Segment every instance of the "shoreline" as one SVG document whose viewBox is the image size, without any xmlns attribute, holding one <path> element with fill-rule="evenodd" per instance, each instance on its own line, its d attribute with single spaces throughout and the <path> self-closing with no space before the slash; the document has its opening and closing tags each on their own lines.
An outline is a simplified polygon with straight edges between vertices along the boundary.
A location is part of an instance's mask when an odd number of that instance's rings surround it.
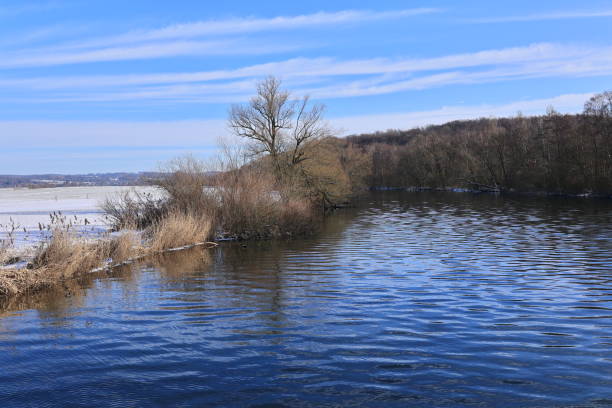
<svg viewBox="0 0 612 408">
<path fill-rule="evenodd" d="M 413 187 L 370 187 L 369 191 L 381 192 L 388 191 L 424 192 L 439 192 L 462 193 L 497 195 L 510 196 L 521 196 L 547 198 L 568 198 L 591 199 L 612 200 L 612 195 L 603 195 L 588 193 L 577 194 L 548 192 L 540 191 L 524 191 L 502 190 L 484 190 L 455 187 Z"/>
<path fill-rule="evenodd" d="M 124 254 L 123 258 L 114 259 L 110 258 L 94 260 L 99 265 L 92 268 L 80 269 L 68 274 L 60 270 L 63 265 L 44 265 L 36 268 L 33 263 L 36 256 L 35 252 L 23 256 L 28 258 L 15 263 L 0 265 L 0 300 L 4 300 L 12 297 L 27 296 L 60 284 L 69 279 L 76 279 L 89 274 L 107 271 L 133 264 L 142 260 L 167 253 L 177 252 L 203 246 L 206 249 L 218 247 L 219 243 L 212 241 L 202 241 L 159 250 L 155 250 L 152 246 L 135 246 L 128 248 L 129 254 Z M 86 244 L 92 248 L 103 247 L 108 241 L 107 237 L 89 240 Z M 133 233 L 129 230 L 125 235 Z M 22 267 L 13 267 L 18 264 Z"/>
<path fill-rule="evenodd" d="M 197 246 L 213 248 L 226 241 L 241 241 L 262 239 L 256 235 L 225 234 L 221 233 L 211 236 L 210 225 L 206 226 L 206 220 L 201 219 L 191 220 L 179 219 L 173 224 L 168 224 L 144 237 L 145 232 L 125 229 L 112 233 L 108 231 L 96 237 L 78 236 L 75 231 L 56 229 L 46 238 L 28 247 L 4 248 L 4 254 L 0 253 L 0 299 L 32 294 L 74 278 L 131 264 L 143 259 L 165 253 L 186 250 Z M 441 188 L 419 187 L 373 187 L 369 191 L 444 192 L 481 194 L 525 197 L 592 198 L 610 200 L 612 196 L 580 195 L 538 192 L 491 191 L 451 187 Z M 52 246 L 57 233 L 70 241 L 69 249 L 60 260 L 40 262 L 37 258 Z M 164 247 L 155 246 L 156 235 L 167 235 L 162 238 Z M 85 261 L 74 258 L 83 251 Z M 180 229 L 185 225 L 190 223 L 190 230 Z M 200 240 L 197 236 L 207 237 L 212 240 Z M 183 231 L 189 231 L 186 236 Z"/>
</svg>

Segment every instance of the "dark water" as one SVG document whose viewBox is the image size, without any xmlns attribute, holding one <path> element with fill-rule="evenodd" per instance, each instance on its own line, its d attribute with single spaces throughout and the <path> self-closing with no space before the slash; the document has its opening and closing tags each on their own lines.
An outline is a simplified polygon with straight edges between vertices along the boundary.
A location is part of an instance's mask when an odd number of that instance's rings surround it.
<svg viewBox="0 0 612 408">
<path fill-rule="evenodd" d="M 213 251 L 194 250 L 102 277 L 90 277 L 57 290 L 13 302 L 0 311 L 0 407 L 38 406 L 300 406 L 452 407 L 471 406 L 612 406 L 612 203 L 605 201 L 511 198 L 463 194 L 383 193 L 370 196 L 361 208 L 344 211 L 328 219 L 321 235 L 305 240 L 225 245 Z"/>
</svg>

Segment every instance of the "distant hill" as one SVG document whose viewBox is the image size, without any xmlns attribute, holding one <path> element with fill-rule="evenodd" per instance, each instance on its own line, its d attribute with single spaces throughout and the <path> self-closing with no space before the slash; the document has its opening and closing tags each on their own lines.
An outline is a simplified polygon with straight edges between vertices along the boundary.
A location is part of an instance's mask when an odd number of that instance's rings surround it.
<svg viewBox="0 0 612 408">
<path fill-rule="evenodd" d="M 140 172 L 136 173 L 119 172 L 115 173 L 103 173 L 81 174 L 70 175 L 52 174 L 20 175 L 0 175 L 0 188 L 15 187 L 25 187 L 36 188 L 68 186 L 129 186 L 146 184 L 147 179 L 159 177 L 160 173 L 154 172 Z"/>
</svg>

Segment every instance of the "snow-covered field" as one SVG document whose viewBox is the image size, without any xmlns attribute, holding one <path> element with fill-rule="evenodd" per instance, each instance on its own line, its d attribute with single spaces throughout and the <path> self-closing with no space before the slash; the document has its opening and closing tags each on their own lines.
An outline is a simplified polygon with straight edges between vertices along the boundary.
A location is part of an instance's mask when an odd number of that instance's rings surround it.
<svg viewBox="0 0 612 408">
<path fill-rule="evenodd" d="M 39 225 L 47 225 L 51 222 L 50 213 L 59 212 L 76 225 L 84 225 L 87 218 L 87 228 L 93 232 L 105 231 L 108 227 L 100 207 L 101 203 L 108 197 L 115 197 L 126 192 L 135 190 L 141 193 L 147 192 L 158 195 L 158 191 L 152 187 L 95 186 L 96 187 L 67 187 L 32 189 L 24 188 L 0 188 L 0 239 L 7 238 L 7 231 L 15 227 L 14 236 L 16 245 L 31 245 L 40 240 Z"/>
</svg>

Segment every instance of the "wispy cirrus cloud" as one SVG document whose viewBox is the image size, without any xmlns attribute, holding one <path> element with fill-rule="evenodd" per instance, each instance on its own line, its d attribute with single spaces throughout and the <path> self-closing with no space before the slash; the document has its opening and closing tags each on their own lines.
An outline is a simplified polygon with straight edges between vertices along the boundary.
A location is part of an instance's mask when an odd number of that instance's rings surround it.
<svg viewBox="0 0 612 408">
<path fill-rule="evenodd" d="M 217 40 L 215 41 L 178 41 L 163 43 L 149 43 L 137 45 L 112 47 L 69 52 L 15 53 L 6 55 L 6 59 L 0 61 L 0 68 L 11 68 L 34 67 L 101 62 L 138 60 L 187 56 L 236 55 L 268 54 L 292 50 L 298 46 L 287 44 L 281 44 L 269 46 L 258 45 L 248 41 L 234 40 Z"/>
<path fill-rule="evenodd" d="M 24 50 L 5 53 L 0 64 L 1 68 L 39 67 L 101 62 L 175 57 L 182 56 L 268 54 L 292 50 L 305 44 L 290 44 L 279 41 L 273 44 L 261 43 L 245 38 L 236 38 L 236 36 L 271 31 L 300 29 L 402 19 L 414 16 L 441 12 L 441 9 L 429 8 L 384 11 L 347 10 L 336 12 L 323 12 L 294 16 L 281 16 L 269 18 L 254 18 L 254 17 L 199 21 L 170 25 L 155 29 L 133 31 L 126 33 L 54 45 L 50 47 Z"/>
<path fill-rule="evenodd" d="M 280 16 L 269 18 L 246 17 L 221 20 L 209 20 L 169 25 L 158 29 L 138 31 L 97 40 L 101 43 L 125 43 L 156 40 L 164 40 L 182 38 L 192 38 L 204 36 L 213 36 L 250 33 L 266 31 L 287 30 L 293 30 L 303 28 L 327 26 L 341 24 L 350 24 L 400 19 L 415 16 L 443 12 L 439 8 L 416 8 L 410 9 L 387 11 L 353 10 L 347 10 L 335 12 L 323 12 L 294 16 Z"/>
<path fill-rule="evenodd" d="M 435 124 L 442 124 L 450 121 L 488 117 L 506 117 L 515 115 L 519 112 L 526 115 L 537 115 L 544 114 L 548 106 L 553 106 L 558 111 L 564 113 L 576 113 L 581 111 L 584 104 L 595 93 L 580 93 L 578 94 L 565 94 L 549 98 L 545 98 L 516 101 L 500 104 L 458 105 L 452 106 L 444 106 L 438 109 L 424 111 L 404 112 L 399 112 L 383 114 L 351 116 L 334 118 L 332 122 L 335 127 L 343 129 L 344 134 L 353 134 L 365 132 L 371 132 L 381 130 L 381 123 L 389 129 L 406 129 Z"/>
<path fill-rule="evenodd" d="M 255 81 L 270 74 L 283 78 L 296 93 L 307 93 L 316 98 L 337 98 L 387 94 L 462 84 L 477 84 L 549 77 L 578 77 L 612 75 L 612 47 L 567 45 L 543 43 L 526 46 L 497 49 L 429 58 L 416 58 L 394 59 L 383 58 L 348 60 L 343 61 L 331 58 L 299 58 L 249 66 L 231 70 L 135 75 L 21 78 L 0 80 L 0 89 L 6 89 L 5 98 L 13 92 L 26 89 L 35 92 L 28 94 L 32 102 L 112 102 L 123 101 L 169 103 L 191 103 L 195 102 L 224 103 L 246 100 L 253 90 Z"/>
<path fill-rule="evenodd" d="M 612 17 L 612 9 L 606 9 L 602 10 L 594 10 L 588 11 L 584 10 L 564 11 L 555 11 L 522 15 L 495 17 L 489 17 L 467 20 L 472 23 L 499 23 L 522 22 L 527 22 L 553 20 L 581 19 L 586 18 L 597 18 Z"/>
<path fill-rule="evenodd" d="M 584 55 L 582 58 L 555 59 L 512 64 L 503 64 L 498 66 L 475 70 L 453 70 L 439 73 L 427 74 L 407 79 L 379 76 L 377 82 L 371 79 L 351 81 L 347 83 L 323 87 L 309 90 L 310 94 L 323 98 L 338 98 L 388 94 L 409 91 L 422 90 L 452 85 L 465 85 L 493 83 L 541 78 L 566 78 L 589 77 L 612 75 L 612 46 L 598 53 Z"/>
<path fill-rule="evenodd" d="M 511 64 L 536 64 L 546 62 L 557 64 L 562 61 L 565 65 L 559 67 L 574 66 L 581 62 L 607 59 L 612 53 L 612 47 L 597 47 L 544 43 L 539 43 L 526 46 L 487 50 L 429 58 L 382 58 L 343 60 L 325 57 L 315 58 L 293 58 L 288 60 L 258 64 L 230 70 L 144 74 L 102 75 L 58 77 L 18 78 L 0 81 L 0 87 L 14 87 L 34 89 L 73 89 L 86 87 L 133 86 L 197 83 L 213 81 L 260 77 L 266 75 L 274 75 L 286 78 L 328 77 L 393 74 L 412 74 L 424 71 L 435 71 L 492 66 L 498 67 Z"/>
</svg>

